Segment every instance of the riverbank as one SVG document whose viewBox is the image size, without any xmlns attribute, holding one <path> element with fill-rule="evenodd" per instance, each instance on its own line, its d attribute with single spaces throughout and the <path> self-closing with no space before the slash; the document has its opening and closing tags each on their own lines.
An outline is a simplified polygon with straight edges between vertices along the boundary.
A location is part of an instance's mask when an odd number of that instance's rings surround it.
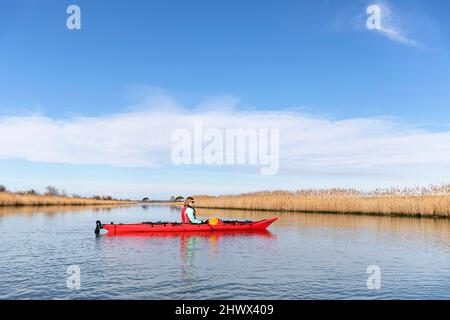
<svg viewBox="0 0 450 320">
<path fill-rule="evenodd" d="M 404 216 L 427 217 L 450 217 L 450 194 L 446 194 L 440 189 L 420 189 L 420 193 L 416 190 L 408 190 L 384 192 L 379 191 L 367 193 L 351 190 L 323 190 L 319 191 L 303 190 L 295 192 L 278 191 L 249 193 L 237 195 L 215 196 L 195 196 L 197 208 L 228 209 L 297 212 L 354 214 L 379 215 Z"/>
<path fill-rule="evenodd" d="M 119 205 L 123 204 L 136 203 L 128 200 L 109 200 L 89 198 L 75 197 L 52 196 L 44 195 L 23 195 L 18 193 L 6 192 L 0 192 L 0 207 L 13 206 L 69 206 L 92 205 Z"/>
</svg>

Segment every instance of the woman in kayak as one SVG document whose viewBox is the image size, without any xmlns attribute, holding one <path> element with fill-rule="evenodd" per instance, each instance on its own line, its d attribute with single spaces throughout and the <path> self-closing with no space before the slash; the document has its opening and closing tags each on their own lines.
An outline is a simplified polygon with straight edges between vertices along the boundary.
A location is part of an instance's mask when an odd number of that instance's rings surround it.
<svg viewBox="0 0 450 320">
<path fill-rule="evenodd" d="M 201 224 L 207 222 L 207 220 L 201 220 L 196 218 L 196 214 L 195 209 L 194 207 L 195 203 L 194 199 L 191 197 L 187 197 L 184 203 L 184 206 L 181 211 L 181 216 L 182 222 L 189 222 L 195 224 Z"/>
</svg>

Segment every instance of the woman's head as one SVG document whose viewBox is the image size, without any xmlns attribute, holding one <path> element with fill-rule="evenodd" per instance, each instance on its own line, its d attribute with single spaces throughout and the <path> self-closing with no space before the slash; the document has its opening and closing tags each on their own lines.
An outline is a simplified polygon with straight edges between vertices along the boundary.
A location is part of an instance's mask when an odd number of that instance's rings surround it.
<svg viewBox="0 0 450 320">
<path fill-rule="evenodd" d="M 190 207 L 194 206 L 195 202 L 193 198 L 194 197 L 187 197 L 185 200 L 184 204 L 185 208 L 187 206 L 192 206 Z"/>
</svg>

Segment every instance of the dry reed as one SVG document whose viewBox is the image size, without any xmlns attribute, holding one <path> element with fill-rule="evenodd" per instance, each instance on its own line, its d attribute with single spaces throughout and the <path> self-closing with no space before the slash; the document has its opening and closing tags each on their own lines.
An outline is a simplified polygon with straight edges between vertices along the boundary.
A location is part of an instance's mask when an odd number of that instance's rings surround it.
<svg viewBox="0 0 450 320">
<path fill-rule="evenodd" d="M 369 192 L 365 192 L 353 189 L 300 190 L 294 192 L 282 191 L 270 191 L 250 193 L 235 195 L 211 196 L 195 196 L 197 207 L 210 208 L 256 210 L 303 212 L 338 213 L 393 215 L 441 217 L 450 217 L 450 185 L 440 185 L 438 186 L 420 187 L 400 189 L 396 188 L 388 189 L 380 189 Z"/>
<path fill-rule="evenodd" d="M 25 195 L 17 193 L 5 192 L 0 192 L 0 206 L 38 206 L 59 205 L 63 206 L 72 205 L 114 205 L 121 204 L 130 203 L 130 201 L 115 200 L 109 200 L 86 198 L 74 198 L 58 196 L 36 195 Z"/>
</svg>

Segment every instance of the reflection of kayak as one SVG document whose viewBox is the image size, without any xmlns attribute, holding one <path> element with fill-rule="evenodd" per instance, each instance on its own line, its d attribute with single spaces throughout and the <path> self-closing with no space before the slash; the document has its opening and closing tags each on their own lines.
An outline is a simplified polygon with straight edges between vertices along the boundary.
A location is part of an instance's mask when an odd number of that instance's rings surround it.
<svg viewBox="0 0 450 320">
<path fill-rule="evenodd" d="M 219 221 L 217 224 L 213 225 L 207 223 L 203 224 L 180 223 L 172 222 L 159 222 L 155 223 L 151 222 L 145 222 L 137 224 L 101 224 L 100 220 L 97 223 L 96 233 L 99 233 L 100 229 L 106 229 L 110 235 L 123 234 L 128 234 L 162 232 L 215 232 L 219 231 L 223 232 L 228 231 L 240 231 L 247 232 L 264 230 L 270 226 L 278 218 L 272 218 L 259 221 Z"/>
<path fill-rule="evenodd" d="M 195 238 L 209 238 L 213 237 L 217 239 L 223 237 L 240 237 L 249 236 L 267 238 L 274 238 L 275 236 L 269 231 L 265 229 L 260 230 L 241 230 L 219 231 L 205 231 L 169 232 L 134 232 L 120 233 L 114 234 L 114 231 L 104 234 L 107 236 L 141 237 L 145 237 L 172 238 L 179 238 L 186 239 L 194 237 Z"/>
</svg>

